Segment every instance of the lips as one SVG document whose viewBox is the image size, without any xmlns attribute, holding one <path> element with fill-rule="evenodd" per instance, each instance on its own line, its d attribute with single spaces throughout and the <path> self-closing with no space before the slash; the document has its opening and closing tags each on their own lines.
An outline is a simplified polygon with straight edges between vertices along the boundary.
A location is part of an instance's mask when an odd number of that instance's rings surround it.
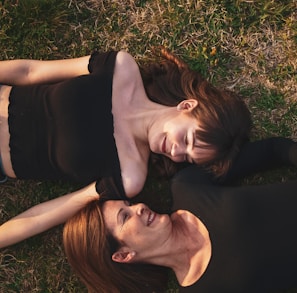
<svg viewBox="0 0 297 293">
<path fill-rule="evenodd" d="M 148 226 L 150 226 L 154 220 L 156 216 L 156 214 L 154 212 L 150 211 L 148 216 L 147 225 Z"/>
</svg>

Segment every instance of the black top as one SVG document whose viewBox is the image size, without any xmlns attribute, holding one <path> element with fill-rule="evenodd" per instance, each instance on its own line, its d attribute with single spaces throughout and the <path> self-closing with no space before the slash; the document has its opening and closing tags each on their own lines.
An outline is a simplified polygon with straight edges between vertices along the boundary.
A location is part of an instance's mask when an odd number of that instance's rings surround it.
<svg viewBox="0 0 297 293">
<path fill-rule="evenodd" d="M 207 181 L 193 180 L 197 175 L 197 169 L 188 168 L 179 173 L 173 181 L 172 186 L 174 201 L 174 210 L 179 209 L 188 210 L 200 218 L 207 228 L 209 232 L 212 245 L 212 256 L 206 271 L 200 279 L 192 286 L 180 288 L 179 292 L 194 293 L 256 293 L 275 292 L 280 289 L 297 288 L 297 182 L 262 186 L 226 187 L 211 186 Z"/>
<path fill-rule="evenodd" d="M 107 53 L 93 53 L 90 59 L 88 68 L 91 74 L 80 76 L 54 84 L 21 86 L 14 86 L 11 91 L 9 109 L 9 128 L 11 137 L 10 142 L 12 164 L 17 177 L 23 179 L 63 179 L 72 180 L 86 184 L 97 181 L 97 191 L 104 194 L 107 189 L 111 193 L 111 197 L 124 197 L 125 194 L 122 183 L 120 166 L 114 137 L 113 118 L 111 110 L 112 106 L 112 86 L 115 61 L 117 52 L 109 52 Z"/>
<path fill-rule="evenodd" d="M 114 136 L 112 109 L 112 86 L 115 61 L 117 52 L 93 53 L 88 66 L 90 74 L 77 77 L 57 83 L 44 85 L 14 86 L 11 91 L 9 109 L 9 122 L 11 157 L 13 168 L 18 178 L 23 179 L 66 179 L 86 184 L 96 181 L 96 189 L 101 196 L 109 198 L 124 198 L 125 194 L 122 181 L 119 161 Z M 274 138 L 247 144 L 243 147 L 239 157 L 226 177 L 221 180 L 227 183 L 263 167 L 270 165 L 297 162 L 297 152 L 293 152 L 293 158 L 289 150 L 293 144 L 291 140 L 279 138 Z"/>
</svg>

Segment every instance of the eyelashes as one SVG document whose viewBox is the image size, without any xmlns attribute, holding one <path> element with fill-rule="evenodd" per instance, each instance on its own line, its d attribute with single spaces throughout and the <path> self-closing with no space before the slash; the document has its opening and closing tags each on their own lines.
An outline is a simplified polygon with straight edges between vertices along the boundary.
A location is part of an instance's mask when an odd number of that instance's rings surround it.
<svg viewBox="0 0 297 293">
<path fill-rule="evenodd" d="M 125 223 L 129 216 L 128 213 L 124 213 L 123 216 L 123 225 Z"/>
</svg>

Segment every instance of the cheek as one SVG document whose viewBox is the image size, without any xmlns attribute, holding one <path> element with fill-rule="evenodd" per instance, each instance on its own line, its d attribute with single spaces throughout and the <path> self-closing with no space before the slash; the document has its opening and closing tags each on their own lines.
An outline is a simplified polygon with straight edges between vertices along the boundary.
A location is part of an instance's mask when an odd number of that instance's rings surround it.
<svg viewBox="0 0 297 293">
<path fill-rule="evenodd" d="M 133 233 L 130 233 L 126 234 L 125 239 L 123 242 L 127 246 L 132 249 L 137 250 L 141 249 L 142 250 L 147 243 L 148 242 L 145 237 L 144 239 L 143 236 L 141 233 L 137 233 L 137 231 L 133 231 Z"/>
<path fill-rule="evenodd" d="M 146 231 L 145 227 L 138 225 L 134 225 L 132 229 L 132 226 L 130 230 L 130 235 L 134 235 L 134 237 L 136 241 L 136 242 L 142 239 L 146 232 Z"/>
<path fill-rule="evenodd" d="M 181 133 L 180 128 L 177 126 L 171 129 L 167 133 L 169 137 L 169 141 L 173 142 L 177 143 L 176 142 L 180 141 Z"/>
<path fill-rule="evenodd" d="M 144 227 L 139 224 L 140 223 L 131 222 L 124 225 L 124 226 L 120 233 L 118 238 L 126 242 L 132 241 L 133 242 L 138 242 L 144 232 Z"/>
<path fill-rule="evenodd" d="M 167 121 L 164 125 L 164 132 L 172 134 L 175 130 L 177 127 L 178 129 L 179 124 L 174 122 L 175 121 Z"/>
</svg>

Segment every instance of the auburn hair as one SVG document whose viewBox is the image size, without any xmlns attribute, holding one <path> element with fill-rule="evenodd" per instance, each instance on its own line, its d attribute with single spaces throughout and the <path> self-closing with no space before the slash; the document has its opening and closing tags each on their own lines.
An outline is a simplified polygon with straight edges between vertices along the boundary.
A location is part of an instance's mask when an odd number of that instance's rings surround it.
<svg viewBox="0 0 297 293">
<path fill-rule="evenodd" d="M 199 162 L 200 165 L 204 165 L 212 171 L 218 177 L 225 175 L 234 159 L 237 155 L 240 149 L 242 144 L 248 140 L 252 124 L 250 112 L 242 99 L 233 93 L 227 90 L 217 88 L 210 83 L 197 72 L 191 69 L 186 63 L 163 47 L 159 47 L 160 62 L 146 64 L 140 67 L 140 70 L 147 95 L 152 101 L 169 106 L 175 106 L 182 101 L 186 99 L 196 99 L 198 104 L 191 113 L 197 120 L 200 129 L 196 131 L 197 141 L 203 143 L 198 147 L 210 149 L 209 155 Z M 185 164 L 181 164 L 175 163 L 163 156 L 152 154 L 152 161 L 154 165 L 159 166 L 159 170 L 166 170 L 169 177 L 175 173 L 180 168 L 184 167 Z"/>
<path fill-rule="evenodd" d="M 64 249 L 69 263 L 81 280 L 87 287 L 89 292 L 104 293 L 140 293 L 165 292 L 167 287 L 168 279 L 168 268 L 145 264 L 123 264 L 112 261 L 112 254 L 119 248 L 119 244 L 110 234 L 107 230 L 103 219 L 102 208 L 104 202 L 96 200 L 90 203 L 67 221 L 64 227 L 63 236 Z"/>
</svg>

